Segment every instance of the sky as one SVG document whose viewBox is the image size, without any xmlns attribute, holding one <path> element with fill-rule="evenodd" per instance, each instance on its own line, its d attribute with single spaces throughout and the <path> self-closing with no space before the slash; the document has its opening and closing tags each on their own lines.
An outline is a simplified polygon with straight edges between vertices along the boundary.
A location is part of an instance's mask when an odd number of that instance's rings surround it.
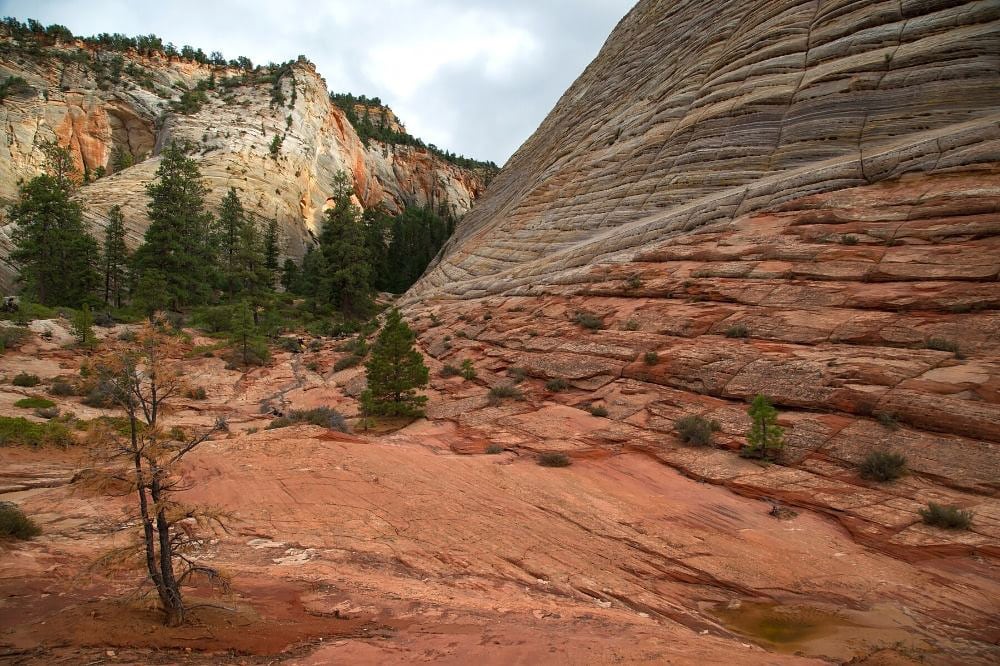
<svg viewBox="0 0 1000 666">
<path fill-rule="evenodd" d="M 130 35 L 154 33 L 179 47 L 185 43 L 208 52 L 219 50 L 228 60 L 244 54 L 255 63 L 282 62 L 304 55 L 314 63 L 332 91 L 376 96 L 393 108 L 411 134 L 456 153 L 501 164 L 530 136 L 568 87 L 596 55 L 613 28 L 636 0 L 265 0 L 157 0 L 0 0 L 0 15 L 65 25 L 77 35 L 120 32 Z"/>
</svg>

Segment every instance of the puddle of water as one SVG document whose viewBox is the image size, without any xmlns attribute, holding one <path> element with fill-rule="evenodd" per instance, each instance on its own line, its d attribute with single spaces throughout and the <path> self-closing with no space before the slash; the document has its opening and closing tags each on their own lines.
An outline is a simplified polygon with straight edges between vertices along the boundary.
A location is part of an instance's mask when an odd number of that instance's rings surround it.
<svg viewBox="0 0 1000 666">
<path fill-rule="evenodd" d="M 766 643 L 768 647 L 782 651 L 792 651 L 802 643 L 807 642 L 830 635 L 845 627 L 857 626 L 847 618 L 837 613 L 806 606 L 784 606 L 772 603 L 744 602 L 737 607 L 722 607 L 711 611 L 726 627 L 753 640 Z"/>
</svg>

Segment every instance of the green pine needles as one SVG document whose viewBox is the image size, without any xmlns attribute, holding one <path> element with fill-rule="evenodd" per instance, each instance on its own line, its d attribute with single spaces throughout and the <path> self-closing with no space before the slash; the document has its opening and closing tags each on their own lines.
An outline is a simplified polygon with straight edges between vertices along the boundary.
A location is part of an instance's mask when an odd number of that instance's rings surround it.
<svg viewBox="0 0 1000 666">
<path fill-rule="evenodd" d="M 399 310 L 394 308 L 387 314 L 385 323 L 372 348 L 370 358 L 366 365 L 368 389 L 362 394 L 362 403 L 366 413 L 371 415 L 419 417 L 423 415 L 423 408 L 427 400 L 426 396 L 418 395 L 415 389 L 428 385 L 429 373 L 422 356 L 414 347 L 415 334 L 402 318 Z"/>
<path fill-rule="evenodd" d="M 767 396 L 758 393 L 754 399 L 748 411 L 752 424 L 751 428 L 747 435 L 748 443 L 740 452 L 743 457 L 773 460 L 777 458 L 784 445 L 784 431 L 777 423 L 778 413 Z"/>
</svg>

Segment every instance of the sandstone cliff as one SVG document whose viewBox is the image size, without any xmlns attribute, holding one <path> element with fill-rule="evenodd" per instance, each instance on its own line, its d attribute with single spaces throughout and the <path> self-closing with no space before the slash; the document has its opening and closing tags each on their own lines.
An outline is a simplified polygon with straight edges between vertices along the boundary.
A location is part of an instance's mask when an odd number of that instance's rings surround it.
<svg viewBox="0 0 1000 666">
<path fill-rule="evenodd" d="M 230 186 L 236 187 L 248 209 L 265 218 L 277 218 L 284 233 L 287 255 L 299 257 L 318 228 L 334 174 L 342 169 L 353 175 L 358 202 L 365 207 L 382 204 L 392 211 L 407 205 L 445 205 L 458 216 L 464 214 L 485 187 L 485 173 L 456 166 L 422 148 L 362 141 L 340 108 L 330 102 L 325 82 L 305 59 L 274 70 L 247 76 L 240 70 L 167 57 L 103 51 L 78 43 L 44 48 L 7 39 L 0 40 L 0 77 L 21 77 L 26 83 L 10 91 L 0 104 L 0 198 L 15 198 L 19 181 L 34 177 L 44 166 L 41 144 L 54 139 L 71 150 L 81 171 L 98 178 L 78 191 L 89 222 L 99 229 L 111 205 L 123 206 L 131 244 L 138 244 L 147 225 L 145 186 L 158 168 L 158 151 L 172 140 L 195 145 L 198 164 L 210 188 L 209 205 L 215 207 Z M 13 229 L 0 228 L 0 285 L 8 288 L 16 271 L 6 261 Z M 196 95 L 198 83 L 216 82 L 204 92 L 205 102 L 178 110 L 183 94 Z"/>
<path fill-rule="evenodd" d="M 442 381 L 432 415 L 501 434 L 520 447 L 643 452 L 696 478 L 724 484 L 740 493 L 808 506 L 836 517 L 860 540 L 907 558 L 970 551 L 1000 555 L 1000 312 L 1000 5 L 994 2 L 878 2 L 775 0 L 712 3 L 643 1 L 621 22 L 596 58 L 494 181 L 431 268 L 403 299 L 425 347 L 442 365 L 473 359 L 487 387 L 523 376 L 527 400 L 494 407 L 483 393 Z M 759 392 L 774 398 L 789 442 L 780 465 L 763 469 L 731 453 L 747 440 L 746 402 Z M 912 472 L 905 482 L 884 486 L 859 479 L 858 462 L 881 448 L 902 452 Z M 611 419 L 574 434 L 538 427 L 553 403 L 574 408 L 603 407 Z M 929 501 L 952 503 L 977 512 L 971 533 L 928 529 L 917 512 Z M 682 447 L 673 425 L 678 417 L 694 414 L 719 421 L 718 451 Z M 570 388 L 556 393 L 545 382 L 560 379 Z"/>
</svg>

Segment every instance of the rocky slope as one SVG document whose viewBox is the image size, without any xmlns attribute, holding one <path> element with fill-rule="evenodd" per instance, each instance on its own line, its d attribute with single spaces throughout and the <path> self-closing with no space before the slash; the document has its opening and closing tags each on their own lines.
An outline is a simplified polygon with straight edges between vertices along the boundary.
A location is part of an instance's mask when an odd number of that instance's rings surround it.
<svg viewBox="0 0 1000 666">
<path fill-rule="evenodd" d="M 194 145 L 199 166 L 211 190 L 208 201 L 214 207 L 230 186 L 236 187 L 248 209 L 264 218 L 277 218 L 285 235 L 287 255 L 299 256 L 319 226 L 334 174 L 343 170 L 353 175 L 358 202 L 365 207 L 381 204 L 393 212 L 407 205 L 442 204 L 460 217 L 485 188 L 485 172 L 460 168 L 420 148 L 361 141 L 342 111 L 330 102 L 326 85 L 312 64 L 302 59 L 278 70 L 276 83 L 266 71 L 238 83 L 243 71 L 173 58 L 96 50 L 81 43 L 43 47 L 1 38 L 0 73 L 4 79 L 20 76 L 26 84 L 12 89 L 0 104 L 0 198 L 16 197 L 18 182 L 38 174 L 45 164 L 41 144 L 54 139 L 71 150 L 81 171 L 93 176 L 108 172 L 79 191 L 89 221 L 99 229 L 111 205 L 123 205 L 131 244 L 139 243 L 146 224 L 144 188 L 158 167 L 157 152 L 171 140 Z M 184 93 L 212 78 L 217 82 L 203 105 L 186 113 L 174 109 Z M 15 270 L 2 259 L 9 253 L 12 229 L 6 226 L 0 236 L 0 285 L 8 288 Z"/>
<path fill-rule="evenodd" d="M 443 364 L 472 359 L 487 388 L 520 376 L 527 400 L 490 407 L 483 388 L 447 383 L 430 413 L 531 450 L 561 449 L 581 455 L 638 450 L 697 479 L 724 485 L 741 494 L 806 507 L 834 517 L 860 542 L 906 560 L 955 555 L 1000 556 L 1000 225 L 1000 6 L 992 2 L 808 2 L 785 0 L 714 3 L 644 1 L 623 20 L 594 61 L 507 165 L 427 274 L 404 298 L 426 350 Z M 764 468 L 735 456 L 748 428 L 745 403 L 759 392 L 775 399 L 789 443 L 779 464 Z M 891 485 L 861 480 L 857 463 L 876 449 L 898 451 L 907 457 L 911 475 Z M 975 511 L 971 532 L 946 531 L 923 526 L 918 510 L 932 500 Z M 720 422 L 716 450 L 681 446 L 673 422 L 692 413 Z M 534 425 L 543 413 L 581 415 L 590 405 L 604 406 L 609 416 L 574 430 Z M 545 387 L 554 378 L 570 387 L 558 393 Z"/>
</svg>

